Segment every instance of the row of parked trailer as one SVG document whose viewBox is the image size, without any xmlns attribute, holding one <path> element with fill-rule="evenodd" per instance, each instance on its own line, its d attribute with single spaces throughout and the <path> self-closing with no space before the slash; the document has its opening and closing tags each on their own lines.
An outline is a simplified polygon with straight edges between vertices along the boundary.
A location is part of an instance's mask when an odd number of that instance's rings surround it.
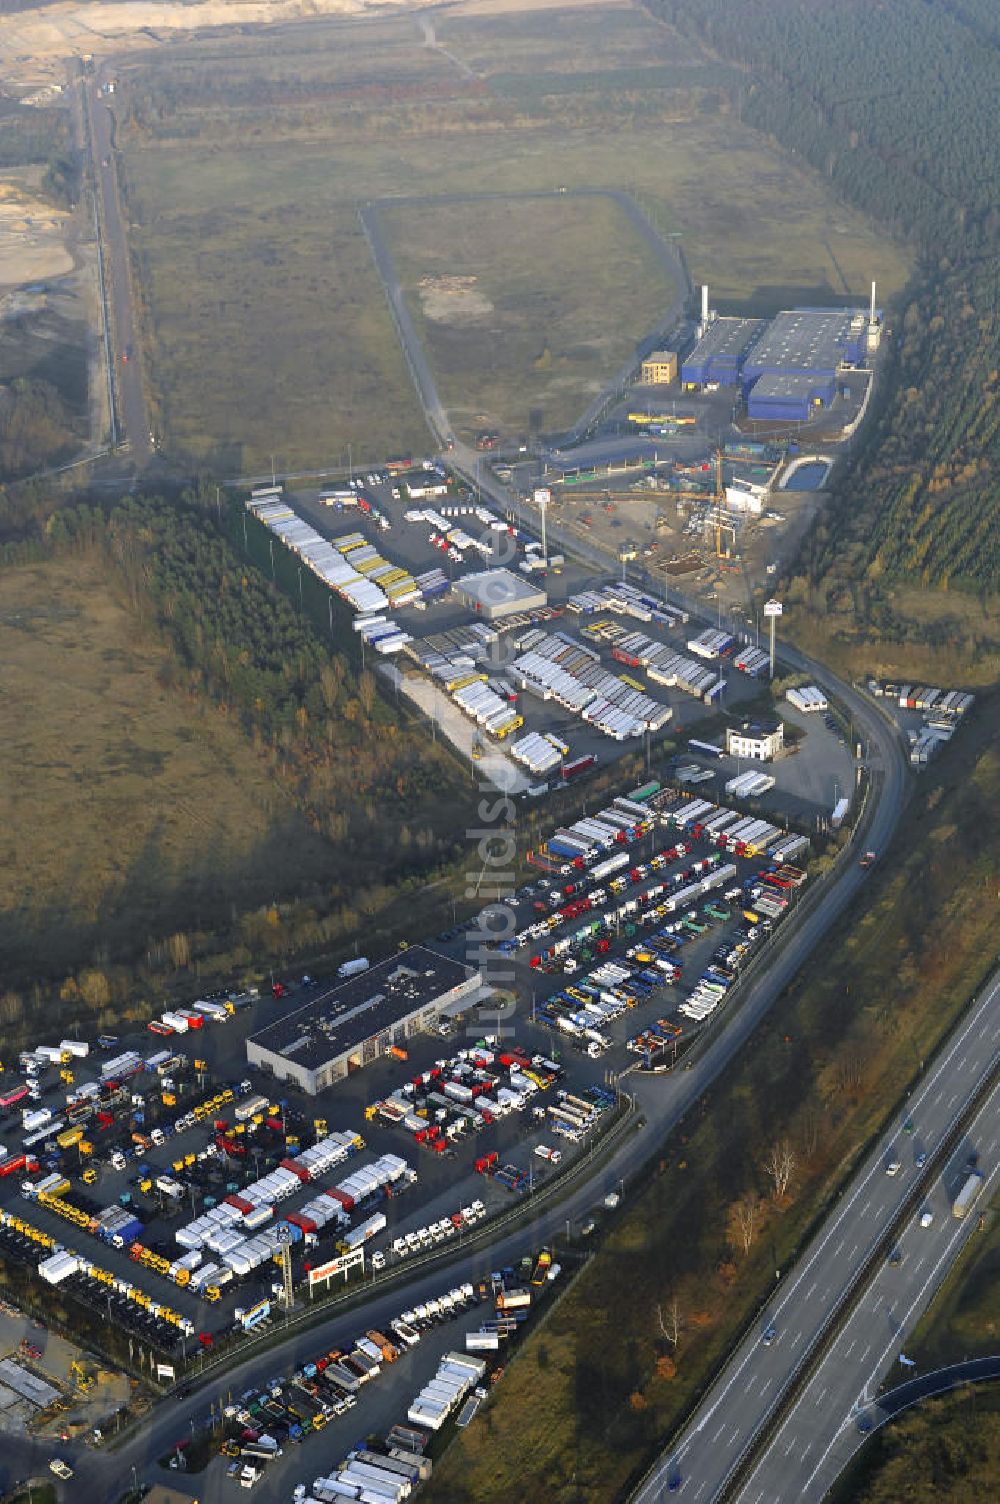
<svg viewBox="0 0 1000 1504">
<path fill-rule="evenodd" d="M 747 798 L 758 797 L 767 792 L 775 786 L 775 780 L 773 776 L 760 772 L 751 770 L 729 779 L 724 786 L 724 792 L 729 796 L 734 796 L 738 798 Z"/>
<path fill-rule="evenodd" d="M 133 1310 L 137 1321 L 162 1347 L 171 1348 L 183 1337 L 193 1336 L 194 1324 L 164 1303 L 153 1301 L 147 1293 L 128 1280 L 106 1270 L 93 1260 L 11 1211 L 0 1210 L 0 1245 L 4 1250 L 30 1263 L 46 1283 L 87 1289 L 92 1303 L 112 1301 L 126 1317 Z"/>
<path fill-rule="evenodd" d="M 672 646 L 658 641 L 639 631 L 628 631 L 612 621 L 598 621 L 584 629 L 589 636 L 612 643 L 612 655 L 629 666 L 644 668 L 652 681 L 669 688 L 678 688 L 710 705 L 720 698 L 727 684 L 718 670 L 707 669 L 702 664 L 682 655 Z"/>
<path fill-rule="evenodd" d="M 662 729 L 672 717 L 670 708 L 629 685 L 603 667 L 597 652 L 560 631 L 548 634 L 537 628 L 522 640 L 520 653 L 511 666 L 510 671 L 519 687 L 529 690 L 544 701 L 552 699 L 614 739 L 623 740 Z"/>
<path fill-rule="evenodd" d="M 969 711 L 974 703 L 974 696 L 961 691 L 943 691 L 934 687 L 869 680 L 868 689 L 875 695 L 893 700 L 900 709 L 918 710 L 953 717 L 961 717 Z"/>
<path fill-rule="evenodd" d="M 815 685 L 805 685 L 791 688 L 787 691 L 785 697 L 789 704 L 802 713 L 828 712 L 829 705 L 826 695 Z"/>
<path fill-rule="evenodd" d="M 778 862 L 793 861 L 809 849 L 809 839 L 802 835 L 784 833 L 768 821 L 756 817 L 746 816 L 710 801 L 686 795 L 676 795 L 669 793 L 660 796 L 657 813 L 664 823 L 689 833 L 696 839 L 703 837 L 740 856 L 754 857 L 766 855 Z"/>
<path fill-rule="evenodd" d="M 593 816 L 584 817 L 567 827 L 561 827 L 546 841 L 543 852 L 559 863 L 569 862 L 581 867 L 594 863 L 602 854 L 638 840 L 654 826 L 655 817 L 646 805 L 626 796 L 620 796 Z M 610 875 L 617 867 L 591 871 L 595 879 Z M 620 853 L 615 852 L 616 866 L 628 865 L 617 861 Z"/>
<path fill-rule="evenodd" d="M 423 1455 L 428 1441 L 427 1430 L 437 1430 L 487 1368 L 483 1360 L 451 1352 L 441 1359 L 436 1373 L 413 1402 L 420 1412 L 421 1432 L 397 1423 L 385 1434 L 383 1451 L 370 1441 L 356 1443 L 332 1472 L 315 1479 L 308 1493 L 305 1484 L 294 1487 L 295 1504 L 308 1504 L 308 1499 L 333 1504 L 341 1500 L 372 1501 L 382 1504 L 407 1498 L 416 1486 L 431 1476 L 433 1462 Z M 365 1385 L 377 1379 L 384 1365 L 395 1363 L 405 1352 L 419 1344 L 422 1333 L 478 1305 L 485 1287 L 465 1283 L 404 1311 L 388 1325 L 391 1338 L 378 1331 L 366 1331 L 345 1348 L 321 1354 L 295 1372 L 284 1391 L 293 1413 L 308 1417 L 309 1429 L 319 1429 L 331 1416 L 356 1403 Z M 260 1423 L 263 1396 L 256 1405 L 239 1412 L 239 1420 Z M 453 1380 L 455 1368 L 462 1378 L 469 1377 L 454 1402 L 443 1406 L 438 1402 L 457 1393 Z M 271 1395 L 278 1386 L 272 1380 Z"/>
<path fill-rule="evenodd" d="M 729 633 L 709 628 L 687 641 L 687 649 L 702 659 L 711 660 L 730 655 L 736 647 L 736 639 Z"/>
<path fill-rule="evenodd" d="M 390 656 L 402 650 L 404 646 L 412 640 L 411 635 L 405 632 L 395 621 L 383 614 L 356 618 L 352 626 L 366 646 L 372 647 L 382 656 Z"/>
<path fill-rule="evenodd" d="M 274 1171 L 226 1198 L 174 1232 L 176 1243 L 186 1251 L 212 1254 L 217 1262 L 201 1271 L 199 1283 L 205 1284 L 209 1277 L 243 1278 L 269 1260 L 287 1243 L 315 1242 L 325 1228 L 333 1226 L 345 1251 L 351 1251 L 385 1228 L 387 1218 L 379 1212 L 356 1227 L 349 1226 L 355 1209 L 372 1203 L 390 1188 L 413 1175 L 405 1161 L 396 1155 L 383 1155 L 370 1166 L 358 1167 L 335 1187 L 319 1188 L 318 1178 L 356 1153 L 363 1142 L 357 1135 L 339 1133 L 327 1136 L 297 1158 L 286 1158 Z M 271 1227 L 278 1205 L 309 1187 L 315 1193 L 295 1211 L 289 1210 Z"/>
<path fill-rule="evenodd" d="M 378 1102 L 369 1112 L 412 1133 L 414 1141 L 440 1153 L 450 1143 L 470 1130 L 477 1131 L 528 1106 L 531 1097 L 560 1078 L 563 1072 L 557 1064 L 539 1055 L 530 1057 L 512 1042 L 499 1047 L 492 1037 L 458 1051 L 456 1055 L 441 1060 Z"/>
<path fill-rule="evenodd" d="M 623 875 L 624 885 L 611 894 L 599 889 L 587 897 L 572 902 L 556 915 L 556 927 L 584 918 L 582 926 L 565 934 L 538 952 L 529 963 L 533 968 L 541 968 L 561 957 L 587 952 L 606 953 L 613 939 L 630 925 L 651 923 L 672 918 L 703 899 L 709 892 L 732 883 L 737 874 L 736 866 L 721 862 L 720 853 L 713 853 L 679 872 L 657 878 L 657 874 L 675 858 L 674 849 L 658 853 L 651 861 Z M 551 927 L 537 921 L 505 945 L 525 945 Z"/>
<path fill-rule="evenodd" d="M 523 719 L 514 706 L 489 686 L 486 675 L 472 673 L 451 691 L 452 698 L 458 707 L 486 732 L 501 740 L 523 725 Z"/>
<path fill-rule="evenodd" d="M 570 597 L 567 602 L 567 609 L 574 614 L 587 615 L 607 611 L 646 622 L 654 621 L 667 627 L 685 626 L 689 619 L 687 611 L 680 607 L 669 605 L 655 596 L 622 581 L 609 583 L 599 589 L 580 592 Z"/>
<path fill-rule="evenodd" d="M 511 756 L 537 776 L 542 777 L 558 768 L 562 760 L 563 754 L 545 734 L 531 732 L 512 743 L 508 749 Z"/>
</svg>

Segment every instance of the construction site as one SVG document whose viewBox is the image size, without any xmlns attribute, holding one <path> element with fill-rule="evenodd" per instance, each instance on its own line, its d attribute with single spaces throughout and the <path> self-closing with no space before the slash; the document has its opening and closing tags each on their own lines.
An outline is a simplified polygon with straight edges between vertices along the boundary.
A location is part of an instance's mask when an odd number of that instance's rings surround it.
<svg viewBox="0 0 1000 1504">
<path fill-rule="evenodd" d="M 134 1387 L 129 1378 L 5 1302 L 0 1307 L 0 1431 L 10 1434 L 66 1440 L 83 1436 L 92 1445 L 100 1445 L 115 1423 L 115 1418 L 129 1403 Z"/>
</svg>

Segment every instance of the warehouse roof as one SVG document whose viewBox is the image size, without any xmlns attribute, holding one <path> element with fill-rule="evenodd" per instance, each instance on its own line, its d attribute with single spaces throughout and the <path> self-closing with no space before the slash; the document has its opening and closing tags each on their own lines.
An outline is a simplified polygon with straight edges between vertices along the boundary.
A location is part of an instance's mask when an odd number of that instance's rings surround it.
<svg viewBox="0 0 1000 1504">
<path fill-rule="evenodd" d="M 855 309 L 831 309 L 801 308 L 781 312 L 774 319 L 754 348 L 747 362 L 747 374 L 770 369 L 792 372 L 823 372 L 834 373 L 846 356 L 852 321 L 862 311 Z"/>
<path fill-rule="evenodd" d="M 250 1036 L 248 1041 L 261 1049 L 281 1055 L 307 1069 L 318 1069 L 461 986 L 475 975 L 475 969 L 418 945 L 333 987 L 303 1007 L 289 1013 Z"/>
<path fill-rule="evenodd" d="M 457 593 L 478 610 L 488 613 L 499 613 L 547 604 L 547 596 L 544 590 L 510 570 L 499 568 L 464 576 L 455 582 L 454 588 Z"/>
<path fill-rule="evenodd" d="M 712 322 L 685 360 L 685 365 L 697 365 L 711 358 L 726 357 L 738 358 L 745 352 L 751 340 L 761 327 L 759 320 L 735 317 L 719 317 Z"/>
<path fill-rule="evenodd" d="M 811 400 L 813 396 L 828 396 L 835 377 L 826 372 L 781 371 L 777 372 L 765 372 L 753 385 L 751 393 L 752 399 L 779 400 Z"/>
</svg>

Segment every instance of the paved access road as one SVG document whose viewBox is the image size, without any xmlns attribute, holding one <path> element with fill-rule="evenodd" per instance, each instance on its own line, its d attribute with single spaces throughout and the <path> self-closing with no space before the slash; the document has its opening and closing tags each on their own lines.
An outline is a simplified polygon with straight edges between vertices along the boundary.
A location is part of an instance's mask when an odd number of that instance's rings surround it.
<svg viewBox="0 0 1000 1504">
<path fill-rule="evenodd" d="M 955 1194 L 966 1177 L 969 1154 L 976 1153 L 985 1175 L 980 1204 L 985 1204 L 1000 1179 L 1000 1085 L 994 1089 L 940 1175 L 936 1176 L 896 1242 L 892 1257 L 903 1262 L 884 1262 L 860 1299 L 738 1497 L 740 1504 L 767 1504 L 776 1499 L 794 1499 L 806 1504 L 818 1504 L 865 1438 L 867 1431 L 885 1419 L 882 1407 L 869 1398 L 891 1372 L 905 1373 L 903 1365 L 896 1366 L 911 1332 L 979 1222 L 978 1207 L 958 1221 L 950 1213 Z M 934 1220 L 928 1228 L 920 1225 L 921 1213 L 930 1212 Z M 996 1034 L 994 1019 L 986 1025 Z"/>
<path fill-rule="evenodd" d="M 634 1496 L 635 1504 L 653 1504 L 671 1490 L 692 1504 L 708 1504 L 722 1497 L 736 1469 L 849 1292 L 854 1279 L 922 1180 L 916 1160 L 925 1153 L 932 1158 L 980 1087 L 997 1067 L 1000 1026 L 1000 977 L 993 978 L 907 1104 L 907 1111 L 887 1130 L 793 1270 L 780 1283 L 757 1324 L 740 1345 L 677 1442 L 661 1460 Z M 850 1322 L 858 1361 L 830 1399 L 839 1424 L 866 1380 L 873 1381 L 891 1359 L 930 1272 L 915 1255 L 891 1272 L 899 1292 L 891 1310 L 865 1296 L 859 1323 Z M 819 1458 L 823 1445 L 812 1443 L 801 1417 L 791 1439 L 779 1440 L 778 1461 L 806 1467 L 792 1482 L 772 1471 L 766 1477 L 766 1500 L 804 1497 L 798 1490 Z M 931 1233 L 939 1257 L 947 1261 L 963 1236 L 960 1223 L 949 1222 L 945 1193 L 953 1193 L 961 1174 L 953 1162 L 928 1191 L 938 1229 L 920 1229 L 905 1241 L 912 1253 L 921 1233 Z M 993 1119 L 982 1118 L 985 1154 L 997 1137 L 996 1104 L 1000 1097 L 993 1093 Z M 825 1398 L 823 1381 L 808 1402 L 815 1409 Z M 959 1165 L 974 1146 L 966 1143 L 959 1156 Z M 769 1346 L 762 1340 L 769 1325 L 774 1329 Z M 886 1173 L 894 1160 L 901 1165 L 897 1174 Z M 761 1484 L 743 1498 L 757 1500 Z M 825 1365 L 827 1391 L 832 1386 L 831 1370 Z M 878 1281 L 880 1296 L 887 1286 Z"/>
<path fill-rule="evenodd" d="M 101 247 L 111 319 L 110 339 L 117 385 L 119 422 L 130 445 L 135 465 L 141 469 L 150 458 L 149 425 L 141 376 L 141 358 L 133 312 L 128 239 L 119 188 L 113 145 L 114 118 L 101 89 L 101 79 L 88 75 L 84 80 L 85 105 L 88 115 L 94 185 L 100 204 Z"/>
</svg>

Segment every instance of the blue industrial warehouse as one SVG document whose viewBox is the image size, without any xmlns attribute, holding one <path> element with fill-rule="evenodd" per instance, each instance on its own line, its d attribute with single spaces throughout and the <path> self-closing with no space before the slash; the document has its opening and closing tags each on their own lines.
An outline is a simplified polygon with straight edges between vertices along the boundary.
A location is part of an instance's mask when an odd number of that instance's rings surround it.
<svg viewBox="0 0 1000 1504">
<path fill-rule="evenodd" d="M 681 385 L 703 387 L 710 385 L 738 386 L 744 359 L 753 341 L 765 327 L 760 320 L 731 317 L 717 317 L 708 324 L 688 358 L 681 364 Z"/>
<path fill-rule="evenodd" d="M 817 409 L 827 407 L 837 393 L 837 372 L 863 365 L 868 338 L 869 314 L 859 309 L 799 308 L 781 312 L 769 323 L 745 318 L 715 317 L 703 324 L 700 338 L 681 368 L 681 384 L 694 387 L 740 386 L 750 419 L 766 422 L 805 422 Z"/>
</svg>

